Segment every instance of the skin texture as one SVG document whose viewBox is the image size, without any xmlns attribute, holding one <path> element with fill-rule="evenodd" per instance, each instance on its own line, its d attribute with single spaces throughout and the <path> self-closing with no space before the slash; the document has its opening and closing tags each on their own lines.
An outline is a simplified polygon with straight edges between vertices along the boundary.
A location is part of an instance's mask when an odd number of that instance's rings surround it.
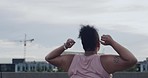
<svg viewBox="0 0 148 78">
<path fill-rule="evenodd" d="M 75 43 L 76 42 L 72 39 L 69 39 L 65 42 L 67 43 L 63 43 L 65 44 L 55 49 L 48 54 L 45 58 L 45 60 L 52 64 L 65 70 L 66 71 L 68 71 L 69 68 L 71 63 L 74 56 L 73 54 L 61 55 L 65 50 L 64 47 L 64 45 L 67 49 L 72 47 Z"/>
<path fill-rule="evenodd" d="M 137 62 L 137 60 L 133 54 L 127 49 L 118 43 L 114 40 L 112 38 L 110 35 L 105 35 L 101 36 L 101 41 L 98 41 L 97 46 L 95 50 L 90 52 L 85 52 L 85 55 L 88 56 L 93 54 L 97 54 L 97 52 L 100 48 L 100 43 L 105 46 L 109 45 L 110 46 L 119 54 L 117 55 L 101 55 L 101 62 L 105 70 L 110 74 L 115 73 L 113 72 L 124 70 L 136 64 Z M 73 54 L 61 55 L 65 50 L 64 47 L 65 46 L 67 49 L 72 47 L 75 43 L 76 42 L 72 39 L 68 39 L 64 45 L 61 45 L 61 46 L 55 49 L 48 54 L 45 58 L 45 60 L 54 65 L 63 69 L 67 72 L 70 66 L 74 56 Z"/>
<path fill-rule="evenodd" d="M 128 68 L 136 64 L 137 62 L 137 60 L 133 54 L 127 49 L 112 39 L 110 35 L 105 35 L 101 36 L 101 41 L 102 39 L 101 43 L 104 45 L 109 45 L 120 55 L 105 55 L 101 56 L 101 61 L 104 67 L 108 73 L 114 73 L 114 72 L 123 70 Z"/>
</svg>

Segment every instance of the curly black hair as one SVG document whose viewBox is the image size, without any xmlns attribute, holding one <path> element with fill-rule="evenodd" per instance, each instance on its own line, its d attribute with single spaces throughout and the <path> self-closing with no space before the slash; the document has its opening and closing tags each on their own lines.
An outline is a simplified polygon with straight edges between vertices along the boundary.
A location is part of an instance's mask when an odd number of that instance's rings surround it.
<svg viewBox="0 0 148 78">
<path fill-rule="evenodd" d="M 93 27 L 95 26 L 85 25 L 80 25 L 82 26 L 79 32 L 79 37 L 77 38 L 80 38 L 82 42 L 83 48 L 85 51 L 94 51 L 96 49 L 99 38 L 99 36 L 96 28 Z"/>
</svg>

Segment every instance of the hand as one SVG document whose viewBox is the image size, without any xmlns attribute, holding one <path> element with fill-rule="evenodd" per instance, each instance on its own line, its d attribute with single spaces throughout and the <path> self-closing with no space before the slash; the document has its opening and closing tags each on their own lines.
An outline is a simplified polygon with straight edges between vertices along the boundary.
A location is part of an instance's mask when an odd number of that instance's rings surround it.
<svg viewBox="0 0 148 78">
<path fill-rule="evenodd" d="M 113 41 L 114 41 L 110 35 L 105 35 L 101 36 L 101 42 L 100 40 L 101 44 L 106 45 L 111 45 Z"/>
<path fill-rule="evenodd" d="M 68 39 L 65 44 L 64 44 L 66 48 L 71 48 L 75 43 L 76 42 L 72 39 Z"/>
</svg>

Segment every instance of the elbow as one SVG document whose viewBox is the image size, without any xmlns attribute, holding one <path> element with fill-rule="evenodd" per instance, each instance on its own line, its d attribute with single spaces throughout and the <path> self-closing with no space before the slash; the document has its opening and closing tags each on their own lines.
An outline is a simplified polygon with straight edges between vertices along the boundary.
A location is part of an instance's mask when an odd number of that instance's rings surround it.
<svg viewBox="0 0 148 78">
<path fill-rule="evenodd" d="M 45 60 L 46 61 L 48 61 L 48 57 L 46 55 Z"/>
<path fill-rule="evenodd" d="M 51 59 L 47 56 L 46 55 L 45 60 L 48 62 L 50 62 Z"/>
<path fill-rule="evenodd" d="M 133 58 L 133 63 L 134 65 L 137 64 L 138 60 L 135 58 L 134 60 Z"/>
<path fill-rule="evenodd" d="M 130 66 L 135 66 L 133 65 L 137 64 L 137 62 L 138 62 L 136 58 L 132 58 L 129 62 Z"/>
</svg>

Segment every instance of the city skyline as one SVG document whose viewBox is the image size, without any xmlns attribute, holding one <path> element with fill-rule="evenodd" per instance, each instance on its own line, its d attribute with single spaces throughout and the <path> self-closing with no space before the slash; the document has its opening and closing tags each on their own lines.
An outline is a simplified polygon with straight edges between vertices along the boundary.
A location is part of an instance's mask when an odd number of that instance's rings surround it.
<svg viewBox="0 0 148 78">
<path fill-rule="evenodd" d="M 24 36 L 26 33 L 26 39 L 34 39 L 33 43 L 27 42 L 26 51 L 26 56 L 27 60 L 43 60 L 44 62 L 44 57 L 51 51 L 55 48 L 64 44 L 65 41 L 69 38 L 75 39 L 76 43 L 72 48 L 67 50 L 73 52 L 83 52 L 83 51 L 80 39 L 78 39 L 79 30 L 81 24 L 88 25 L 86 24 L 92 25 L 97 28 L 100 36 L 104 34 L 110 34 L 113 38 L 115 40 L 127 48 L 136 56 L 139 61 L 147 59 L 148 53 L 148 21 L 148 9 L 147 0 L 90 0 L 60 0 L 62 1 L 56 0 L 27 0 L 23 1 L 17 0 L 0 0 L 0 57 L 0 62 L 11 62 L 11 58 L 24 58 L 24 49 L 23 42 L 19 42 L 20 40 L 24 40 Z M 101 46 L 100 53 L 111 54 L 118 54 L 109 46 Z"/>
</svg>

